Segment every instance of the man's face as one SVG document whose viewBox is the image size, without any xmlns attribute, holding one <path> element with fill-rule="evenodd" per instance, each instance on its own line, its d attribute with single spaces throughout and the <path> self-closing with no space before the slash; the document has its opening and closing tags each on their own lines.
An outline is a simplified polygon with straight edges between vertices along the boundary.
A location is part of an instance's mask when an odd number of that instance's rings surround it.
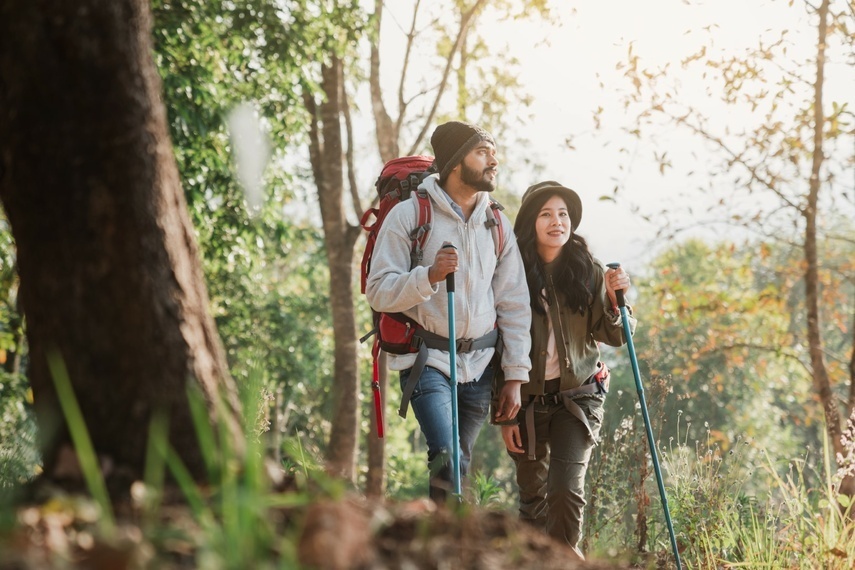
<svg viewBox="0 0 855 570">
<path fill-rule="evenodd" d="M 461 181 L 479 191 L 493 192 L 496 188 L 496 179 L 498 162 L 496 158 L 496 150 L 494 145 L 487 141 L 482 141 L 478 146 L 468 153 L 461 164 Z"/>
</svg>

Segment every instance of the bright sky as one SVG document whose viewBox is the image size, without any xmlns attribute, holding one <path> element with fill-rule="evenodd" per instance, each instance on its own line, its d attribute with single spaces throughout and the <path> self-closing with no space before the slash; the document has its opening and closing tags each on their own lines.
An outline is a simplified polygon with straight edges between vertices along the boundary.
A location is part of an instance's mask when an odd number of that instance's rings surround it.
<svg viewBox="0 0 855 570">
<path fill-rule="evenodd" d="M 712 31 L 716 46 L 735 54 L 756 46 L 758 38 L 769 30 L 790 29 L 793 45 L 788 54 L 804 60 L 812 55 L 815 34 L 802 7 L 787 8 L 787 1 L 733 0 L 709 0 L 705 2 L 678 0 L 616 0 L 609 2 L 552 2 L 566 7 L 552 23 L 514 22 L 510 23 L 482 22 L 482 33 L 501 50 L 509 50 L 522 61 L 522 80 L 536 100 L 530 110 L 534 117 L 524 134 L 534 143 L 527 151 L 547 166 L 539 179 L 555 179 L 577 190 L 583 198 L 585 212 L 579 232 L 588 239 L 596 256 L 605 262 L 621 260 L 628 269 L 650 259 L 649 242 L 656 228 L 630 214 L 628 203 L 650 204 L 649 213 L 669 202 L 697 199 L 678 195 L 699 185 L 697 178 L 688 181 L 681 173 L 691 168 L 704 170 L 697 162 L 710 156 L 701 144 L 686 133 L 664 133 L 667 149 L 678 167 L 662 178 L 648 148 L 626 135 L 620 128 L 628 126 L 616 94 L 628 85 L 615 63 L 625 61 L 630 40 L 645 67 L 667 63 L 679 69 L 679 60 L 696 51 L 708 37 L 702 27 L 716 24 Z M 384 54 L 394 53 L 395 38 L 411 19 L 402 2 L 387 2 L 383 41 Z M 839 102 L 855 92 L 855 73 L 851 67 L 840 65 L 828 69 L 828 89 Z M 699 97 L 693 104 L 706 109 L 712 117 L 721 112 L 699 86 L 686 85 L 685 93 Z M 519 195 L 531 181 L 503 171 L 501 183 Z M 597 200 L 601 195 L 610 195 L 617 182 L 626 187 L 616 203 Z M 605 107 L 602 130 L 594 132 L 592 114 L 600 106 Z M 629 165 L 628 155 L 633 155 L 630 174 L 618 170 L 618 164 Z M 568 151 L 564 141 L 572 134 L 575 151 Z M 630 154 L 620 152 L 621 146 L 630 149 Z"/>
</svg>

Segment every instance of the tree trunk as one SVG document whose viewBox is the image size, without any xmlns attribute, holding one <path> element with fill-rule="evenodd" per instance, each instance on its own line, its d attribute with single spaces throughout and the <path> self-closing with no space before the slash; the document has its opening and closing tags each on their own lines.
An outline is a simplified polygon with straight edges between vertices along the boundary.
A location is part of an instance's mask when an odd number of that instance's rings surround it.
<svg viewBox="0 0 855 570">
<path fill-rule="evenodd" d="M 169 414 L 171 443 L 193 475 L 204 479 L 205 471 L 188 405 L 188 385 L 199 386 L 215 422 L 226 425 L 238 451 L 242 450 L 235 385 L 228 375 L 224 353 L 208 308 L 208 299 L 196 244 L 169 139 L 160 83 L 152 58 L 150 9 L 145 0 L 82 0 L 70 3 L 37 1 L 4 3 L 0 7 L 0 192 L 17 246 L 21 297 L 27 322 L 30 362 L 29 370 L 47 478 L 55 475 L 57 453 L 69 443 L 46 358 L 50 352 L 62 357 L 97 453 L 130 477 L 142 477 L 151 414 L 162 409 Z M 214 405 L 223 396 L 226 406 Z"/>
<path fill-rule="evenodd" d="M 816 225 L 821 171 L 824 158 L 823 151 L 823 132 L 824 118 L 822 104 L 822 95 L 824 76 L 825 45 L 827 29 L 828 0 L 823 0 L 819 12 L 819 33 L 816 66 L 817 73 L 814 88 L 814 144 L 812 166 L 807 202 L 804 212 L 806 222 L 805 237 L 805 252 L 806 268 L 805 277 L 808 339 L 814 386 L 824 408 L 828 432 L 837 453 L 842 451 L 840 439 L 841 434 L 839 412 L 830 383 L 824 357 L 819 311 L 818 290 L 819 279 L 818 274 L 817 229 Z"/>
<path fill-rule="evenodd" d="M 310 130 L 310 156 L 318 192 L 330 277 L 330 295 L 335 343 L 334 354 L 334 374 L 332 388 L 335 405 L 330 436 L 326 454 L 327 468 L 329 472 L 351 481 L 355 479 L 355 466 L 358 441 L 358 396 L 357 337 L 352 289 L 354 247 L 359 230 L 359 226 L 349 227 L 344 212 L 343 149 L 341 131 L 340 67 L 341 60 L 334 56 L 329 65 L 323 65 L 321 86 L 327 98 L 317 107 L 310 95 L 304 97 L 308 111 L 313 115 Z"/>
<path fill-rule="evenodd" d="M 852 341 L 849 365 L 849 391 L 847 403 L 847 418 L 852 417 L 853 411 L 855 411 L 855 311 L 853 311 L 852 337 Z"/>
<path fill-rule="evenodd" d="M 372 42 L 370 58 L 370 72 L 369 81 L 377 144 L 381 160 L 384 164 L 398 156 L 399 150 L 398 144 L 400 121 L 393 123 L 386 109 L 382 96 L 380 81 L 380 45 L 379 40 L 381 29 L 383 0 L 375 0 L 375 8 L 374 23 L 377 40 Z M 375 415 L 372 409 L 370 424 L 370 431 L 367 436 L 367 466 L 365 492 L 367 496 L 380 497 L 384 495 L 386 478 L 385 465 L 385 439 L 377 438 L 377 424 Z M 388 376 L 385 352 L 379 351 L 379 381 L 384 420 L 386 415 L 385 406 L 387 398 Z M 403 87 L 409 60 L 407 55 L 404 61 L 399 93 L 399 104 L 403 109 Z M 409 54 L 415 31 L 411 30 L 408 40 L 407 54 Z M 418 12 L 418 1 L 414 11 Z"/>
<path fill-rule="evenodd" d="M 823 0 L 818 10 L 819 21 L 813 107 L 814 115 L 814 143 L 808 199 L 804 213 L 806 222 L 805 239 L 805 249 L 806 271 L 805 276 L 808 340 L 814 387 L 820 398 L 824 410 L 827 433 L 836 454 L 845 454 L 842 438 L 842 431 L 839 408 L 830 380 L 825 362 L 819 311 L 818 289 L 819 277 L 818 272 L 817 227 L 818 201 L 821 184 L 821 172 L 824 159 L 823 146 L 823 130 L 824 126 L 823 97 L 824 70 L 829 0 Z M 855 479 L 848 477 L 841 482 L 840 492 L 850 496 L 855 495 Z"/>
</svg>

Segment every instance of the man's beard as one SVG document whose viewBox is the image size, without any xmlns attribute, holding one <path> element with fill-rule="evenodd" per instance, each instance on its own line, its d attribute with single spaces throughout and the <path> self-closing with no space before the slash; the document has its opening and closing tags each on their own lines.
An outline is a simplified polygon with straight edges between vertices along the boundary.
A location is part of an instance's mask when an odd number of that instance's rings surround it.
<svg viewBox="0 0 855 570">
<path fill-rule="evenodd" d="M 475 169 L 470 168 L 464 163 L 462 163 L 461 177 L 461 181 L 479 191 L 492 192 L 496 189 L 495 178 L 492 181 L 487 179 L 485 175 L 489 171 L 494 169 L 486 169 L 482 172 L 480 172 Z"/>
</svg>

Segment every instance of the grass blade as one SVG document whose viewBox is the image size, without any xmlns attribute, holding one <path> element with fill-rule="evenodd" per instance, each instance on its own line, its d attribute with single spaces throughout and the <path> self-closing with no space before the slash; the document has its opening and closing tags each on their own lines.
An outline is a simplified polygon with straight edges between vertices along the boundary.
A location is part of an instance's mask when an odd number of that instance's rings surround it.
<svg viewBox="0 0 855 570">
<path fill-rule="evenodd" d="M 101 518 L 102 528 L 106 534 L 111 535 L 115 529 L 115 521 L 109 496 L 100 466 L 80 408 L 74 393 L 67 370 L 62 359 L 56 351 L 49 351 L 46 355 L 47 360 L 60 405 L 62 409 L 86 484 L 91 494 L 101 509 Z"/>
</svg>

